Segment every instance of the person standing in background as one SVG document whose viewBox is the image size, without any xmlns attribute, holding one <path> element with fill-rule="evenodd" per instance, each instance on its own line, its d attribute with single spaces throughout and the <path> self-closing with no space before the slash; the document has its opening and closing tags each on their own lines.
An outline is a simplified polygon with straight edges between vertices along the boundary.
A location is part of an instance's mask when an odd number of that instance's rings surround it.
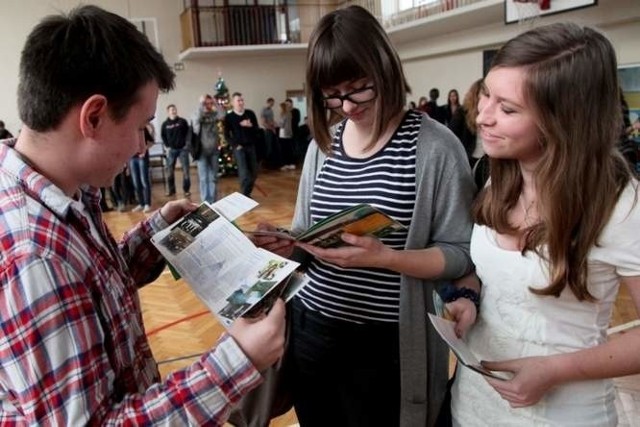
<svg viewBox="0 0 640 427">
<path fill-rule="evenodd" d="M 293 165 L 294 167 L 289 169 L 295 169 L 295 166 L 298 161 L 303 159 L 301 154 L 303 150 L 301 146 L 300 135 L 299 129 L 301 120 L 301 114 L 299 109 L 295 107 L 291 98 L 287 98 L 285 101 L 287 108 L 291 113 L 291 123 L 292 141 L 293 155 L 292 162 L 288 163 L 289 165 Z"/>
<path fill-rule="evenodd" d="M 429 92 L 429 101 L 427 102 L 426 109 L 427 114 L 432 118 L 442 124 L 446 123 L 445 122 L 445 114 L 444 107 L 440 107 L 437 101 L 440 94 L 439 89 L 433 87 Z"/>
<path fill-rule="evenodd" d="M 462 105 L 453 114 L 448 126 L 451 131 L 456 135 L 462 144 L 466 152 L 472 167 L 483 154 L 482 148 L 482 144 L 478 137 L 476 127 L 477 107 L 482 87 L 482 79 L 477 79 L 470 87 L 466 94 Z"/>
<path fill-rule="evenodd" d="M 447 99 L 447 104 L 442 107 L 444 112 L 444 120 L 445 118 L 444 125 L 449 126 L 453 116 L 460 107 L 461 107 L 459 97 L 458 91 L 455 89 L 451 89 L 448 94 Z"/>
<path fill-rule="evenodd" d="M 245 108 L 244 99 L 241 93 L 236 92 L 232 94 L 231 104 L 233 109 L 225 116 L 225 137 L 232 147 L 238 170 L 240 189 L 243 195 L 250 197 L 254 187 L 255 182 L 257 178 L 258 168 L 256 153 L 256 146 L 258 138 L 259 127 L 255 113 L 251 110 Z"/>
<path fill-rule="evenodd" d="M 0 120 L 0 140 L 5 139 L 13 138 L 13 137 L 12 133 L 8 131 L 5 127 L 5 123 L 4 122 Z"/>
<path fill-rule="evenodd" d="M 212 96 L 208 94 L 205 94 L 200 97 L 198 108 L 192 120 L 192 155 L 197 164 L 201 200 L 210 203 L 217 201 L 217 188 L 219 164 L 219 139 L 218 122 L 224 119 L 225 115 L 225 111 L 221 106 L 217 104 Z"/>
<path fill-rule="evenodd" d="M 278 142 L 278 132 L 273 109 L 274 103 L 274 98 L 270 97 L 266 100 L 266 104 L 261 111 L 260 118 L 261 125 L 264 131 L 265 152 L 264 165 L 271 169 L 281 167 L 281 157 Z"/>
<path fill-rule="evenodd" d="M 299 139 L 301 146 L 301 159 L 305 158 L 308 147 L 312 137 L 308 122 L 308 116 L 304 116 L 302 125 L 299 128 Z"/>
<path fill-rule="evenodd" d="M 185 197 L 189 197 L 191 182 L 190 178 L 189 159 L 190 134 L 191 130 L 187 120 L 178 116 L 177 108 L 174 104 L 170 104 L 167 107 L 168 118 L 161 124 L 161 138 L 166 150 L 166 181 L 167 191 L 166 196 L 172 196 L 176 193 L 174 173 L 177 159 L 179 158 L 183 173 L 183 179 L 182 186 Z"/>
<path fill-rule="evenodd" d="M 637 174 L 636 168 L 639 160 L 638 157 L 638 148 L 636 142 L 633 140 L 632 135 L 634 128 L 631 123 L 629 107 L 623 92 L 622 88 L 619 88 L 620 94 L 620 100 L 623 122 L 621 129 L 620 138 L 617 146 L 619 150 L 628 163 L 632 171 Z"/>
<path fill-rule="evenodd" d="M 428 110 L 429 108 L 428 104 L 428 100 L 426 97 L 422 96 L 419 99 L 418 104 L 416 108 L 417 110 L 428 114 Z"/>
<path fill-rule="evenodd" d="M 279 126 L 279 143 L 283 161 L 283 166 L 279 169 L 283 171 L 295 169 L 295 151 L 296 151 L 294 138 L 294 134 L 292 128 L 292 113 L 291 109 L 294 108 L 287 101 L 280 103 Z"/>
<path fill-rule="evenodd" d="M 113 184 L 110 188 L 110 192 L 114 205 L 114 209 L 119 212 L 123 212 L 126 208 L 126 206 L 132 198 L 129 191 L 133 184 L 130 185 L 130 178 L 127 174 L 127 168 L 126 168 L 116 176 L 114 180 Z"/>
<path fill-rule="evenodd" d="M 144 134 L 145 146 L 143 151 L 133 156 L 129 163 L 129 167 L 138 205 L 132 209 L 132 212 L 142 211 L 145 213 L 151 212 L 151 193 L 150 164 L 149 149 L 155 142 L 153 125 L 147 124 L 144 128 L 143 132 Z"/>
</svg>

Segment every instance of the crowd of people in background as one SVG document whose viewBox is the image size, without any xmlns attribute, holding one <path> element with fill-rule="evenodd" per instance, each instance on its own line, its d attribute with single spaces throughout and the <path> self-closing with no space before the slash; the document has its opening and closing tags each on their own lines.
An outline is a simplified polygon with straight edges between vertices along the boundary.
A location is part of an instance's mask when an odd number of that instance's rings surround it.
<svg viewBox="0 0 640 427">
<path fill-rule="evenodd" d="M 304 157 L 311 138 L 306 116 L 301 124 L 301 111 L 294 106 L 291 98 L 287 98 L 279 104 L 279 110 L 277 116 L 274 110 L 275 100 L 269 96 L 260 114 L 260 121 L 263 131 L 263 139 L 264 143 L 258 153 L 263 165 L 266 169 L 279 169 L 283 171 L 296 169 L 296 165 L 301 163 Z"/>
<path fill-rule="evenodd" d="M 292 99 L 288 98 L 280 103 L 278 112 L 274 111 L 275 101 L 269 97 L 258 118 L 253 111 L 245 108 L 243 95 L 237 92 L 231 95 L 229 112 L 225 110 L 224 105 L 209 94 L 202 94 L 195 112 L 189 119 L 181 117 L 175 104 L 169 104 L 166 108 L 167 118 L 161 123 L 160 138 L 156 138 L 153 126 L 149 125 L 144 128 L 147 150 L 133 156 L 111 186 L 102 190 L 102 209 L 106 212 L 113 210 L 122 212 L 132 205 L 131 211 L 149 213 L 152 209 L 152 181 L 149 149 L 157 143 L 163 146 L 165 197 L 177 196 L 175 171 L 179 161 L 182 176 L 182 197 L 191 198 L 191 176 L 190 165 L 192 161 L 196 163 L 201 201 L 212 203 L 218 199 L 217 183 L 220 177 L 221 143 L 230 144 L 237 167 L 240 192 L 251 197 L 259 169 L 288 171 L 296 169 L 303 161 L 311 136 L 306 116 L 301 124 L 301 111 L 294 107 Z M 4 123 L 0 121 L 0 139 L 11 138 L 11 133 L 4 128 Z"/>
</svg>

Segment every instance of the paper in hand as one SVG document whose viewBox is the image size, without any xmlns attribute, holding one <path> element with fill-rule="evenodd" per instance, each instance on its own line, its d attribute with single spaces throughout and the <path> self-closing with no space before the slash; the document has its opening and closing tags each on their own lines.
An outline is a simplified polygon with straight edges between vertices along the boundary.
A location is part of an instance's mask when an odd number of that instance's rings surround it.
<svg viewBox="0 0 640 427">
<path fill-rule="evenodd" d="M 480 362 L 462 339 L 458 338 L 455 332 L 455 322 L 450 321 L 438 316 L 428 313 L 428 316 L 435 329 L 452 350 L 461 364 L 481 374 L 500 380 L 507 380 L 510 378 L 504 373 L 491 371 L 482 366 Z"/>
</svg>

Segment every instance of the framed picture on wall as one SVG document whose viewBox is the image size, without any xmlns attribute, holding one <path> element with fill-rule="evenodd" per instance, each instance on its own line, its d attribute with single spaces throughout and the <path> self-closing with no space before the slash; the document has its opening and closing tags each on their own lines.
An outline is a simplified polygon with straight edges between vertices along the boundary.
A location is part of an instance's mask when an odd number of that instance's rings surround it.
<svg viewBox="0 0 640 427">
<path fill-rule="evenodd" d="M 504 6 L 505 14 L 505 24 L 510 24 L 530 20 L 540 16 L 545 16 L 597 5 L 598 0 L 505 0 Z"/>
</svg>

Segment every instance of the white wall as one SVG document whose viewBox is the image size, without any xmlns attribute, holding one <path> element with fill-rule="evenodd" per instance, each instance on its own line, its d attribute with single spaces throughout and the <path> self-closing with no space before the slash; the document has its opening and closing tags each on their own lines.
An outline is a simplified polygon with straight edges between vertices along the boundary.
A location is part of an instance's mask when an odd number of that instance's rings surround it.
<svg viewBox="0 0 640 427">
<path fill-rule="evenodd" d="M 176 90 L 161 96 L 158 101 L 157 118 L 164 121 L 166 104 L 175 103 L 181 115 L 187 118 L 191 115 L 201 94 L 214 92 L 214 87 L 220 70 L 230 91 L 243 92 L 247 107 L 258 113 L 267 97 L 274 97 L 277 102 L 284 99 L 287 90 L 302 90 L 304 86 L 305 55 L 301 53 L 245 56 L 230 55 L 184 61 L 184 71 L 177 71 Z M 414 94 L 408 99 L 417 100 L 419 96 L 426 95 L 431 87 L 439 87 L 441 94 L 440 103 L 444 103 L 448 89 L 457 88 L 462 97 L 471 83 L 482 75 L 482 50 L 498 47 L 512 36 L 528 29 L 527 25 L 504 25 L 501 16 L 494 23 L 453 32 L 440 32 L 396 45 Z M 14 133 L 21 127 L 16 108 L 19 56 L 26 38 L 31 29 L 43 16 L 60 11 L 67 11 L 77 4 L 77 0 L 0 0 L 0 51 L 3 55 L 0 70 L 0 119 L 4 120 L 9 130 Z M 609 37 L 616 47 L 620 64 L 640 63 L 640 0 L 599 0 L 598 6 L 538 19 L 535 24 L 540 25 L 563 20 L 570 20 L 598 27 Z M 182 10 L 182 0 L 95 0 L 91 2 L 128 18 L 156 18 L 158 25 L 160 49 L 169 64 L 177 63 L 181 45 L 180 14 Z"/>
<path fill-rule="evenodd" d="M 287 90 L 302 90 L 304 86 L 304 71 L 305 59 L 303 54 L 293 54 L 280 57 L 262 56 L 256 58 L 232 56 L 207 59 L 188 60 L 184 61 L 185 69 L 177 73 L 177 89 L 164 96 L 158 103 L 161 111 L 168 102 L 176 103 L 180 116 L 189 117 L 195 110 L 198 98 L 204 93 L 215 94 L 215 84 L 218 79 L 218 74 L 220 70 L 230 93 L 241 92 L 245 100 L 246 108 L 253 109 L 258 116 L 268 97 L 273 97 L 276 101 L 276 105 L 285 99 Z M 164 111 L 160 114 L 164 118 Z"/>
<path fill-rule="evenodd" d="M 189 117 L 195 110 L 199 96 L 204 93 L 214 94 L 214 87 L 220 70 L 231 92 L 238 91 L 243 93 L 247 107 L 259 113 L 267 97 L 272 97 L 279 101 L 285 100 L 287 90 L 302 90 L 304 86 L 304 54 L 298 53 L 276 57 L 262 56 L 257 58 L 235 57 L 217 57 L 212 59 L 184 61 L 184 71 L 176 71 L 176 89 L 159 97 L 156 124 L 166 117 L 165 106 L 170 103 L 175 103 L 181 116 Z M 68 11 L 78 4 L 79 0 L 0 0 L 0 51 L 3 55 L 0 71 L 0 120 L 4 121 L 8 129 L 15 134 L 21 126 L 16 105 L 20 53 L 31 29 L 46 15 Z M 127 18 L 153 18 L 157 19 L 160 50 L 170 66 L 177 62 L 181 47 L 180 13 L 182 9 L 183 0 L 93 0 L 85 3 L 95 4 Z"/>
</svg>

